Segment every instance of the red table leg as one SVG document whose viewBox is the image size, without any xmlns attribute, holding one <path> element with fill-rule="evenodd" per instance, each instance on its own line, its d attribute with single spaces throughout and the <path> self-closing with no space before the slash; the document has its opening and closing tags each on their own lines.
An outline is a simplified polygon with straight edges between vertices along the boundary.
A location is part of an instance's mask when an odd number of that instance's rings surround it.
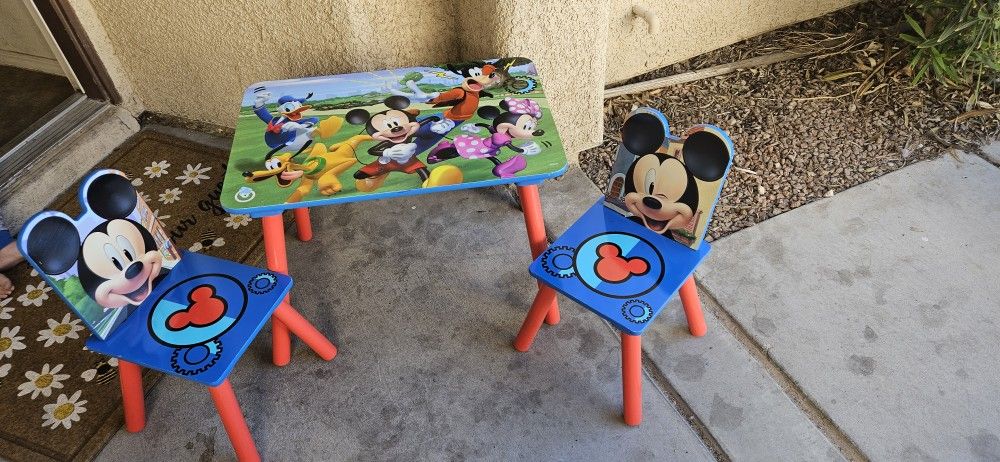
<svg viewBox="0 0 1000 462">
<path fill-rule="evenodd" d="M 523 323 L 514 343 L 514 348 L 519 351 L 526 352 L 530 347 L 547 314 L 551 312 L 551 308 L 554 304 L 556 296 L 555 290 L 546 285 L 541 284 L 531 308 Z"/>
<path fill-rule="evenodd" d="M 141 369 L 138 365 L 119 359 L 118 364 L 120 384 L 122 393 L 125 423 L 126 429 L 130 432 L 139 432 L 144 428 L 145 422 L 144 397 L 141 373 Z"/>
<path fill-rule="evenodd" d="M 641 423 L 642 415 L 642 393 L 641 388 L 642 384 L 641 359 L 641 337 L 621 332 L 622 348 L 622 372 L 623 386 L 624 420 L 627 425 L 636 426 Z"/>
<path fill-rule="evenodd" d="M 290 330 L 299 337 L 322 358 L 326 360 L 332 360 L 337 351 L 334 345 L 308 321 L 295 310 L 290 303 L 290 296 L 286 296 L 282 303 L 272 316 L 272 359 L 274 364 L 280 366 L 286 365 L 290 362 L 291 350 Z M 268 269 L 288 275 L 287 254 L 285 244 L 284 227 L 281 214 L 263 217 L 262 221 L 265 249 Z M 308 211 L 304 208 L 295 210 L 297 217 L 299 211 Z M 300 220 L 300 234 L 302 229 Z"/>
<path fill-rule="evenodd" d="M 701 304 L 693 276 L 689 276 L 679 290 L 680 296 L 689 327 L 689 331 L 692 335 L 697 337 L 704 336 L 707 332 L 707 326 L 704 318 Z"/>
<path fill-rule="evenodd" d="M 299 240 L 303 241 L 307 241 L 311 240 L 313 236 L 312 232 L 310 215 L 308 208 L 299 208 L 293 210 L 295 220 L 297 229 L 297 235 Z"/>
<path fill-rule="evenodd" d="M 533 260 L 548 248 L 548 243 L 537 185 L 530 185 L 524 186 L 518 185 L 518 193 L 525 221 L 529 243 Z M 545 319 L 546 324 L 554 325 L 559 322 L 560 316 L 558 308 L 557 299 L 553 297 Z M 540 292 L 545 285 L 538 281 L 538 285 Z"/>
<path fill-rule="evenodd" d="M 290 331 L 300 338 L 319 356 L 323 359 L 328 361 L 333 359 L 337 353 L 336 347 L 306 319 L 298 312 L 287 303 L 283 302 L 279 308 L 274 312 L 273 317 L 278 319 L 287 326 Z"/>
<path fill-rule="evenodd" d="M 240 462 L 255 461 L 261 460 L 241 409 L 228 379 L 217 386 L 208 388 L 219 415 L 233 447 Z"/>
<path fill-rule="evenodd" d="M 285 245 L 284 226 L 281 214 L 262 217 L 262 223 L 266 258 L 268 269 L 285 274 L 288 273 L 287 257 Z M 272 362 L 279 367 L 289 364 L 291 352 L 291 339 L 286 325 L 280 320 L 272 317 Z M 290 297 L 286 296 L 283 304 L 290 304 Z"/>
</svg>

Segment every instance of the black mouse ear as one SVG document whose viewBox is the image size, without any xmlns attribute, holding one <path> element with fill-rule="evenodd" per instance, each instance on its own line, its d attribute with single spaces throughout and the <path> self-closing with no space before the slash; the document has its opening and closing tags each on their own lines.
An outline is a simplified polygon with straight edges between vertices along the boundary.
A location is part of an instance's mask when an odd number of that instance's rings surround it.
<svg viewBox="0 0 1000 462">
<path fill-rule="evenodd" d="M 500 115 L 500 110 L 493 106 L 482 106 L 477 111 L 477 115 L 483 119 L 492 120 Z"/>
<path fill-rule="evenodd" d="M 462 69 L 457 68 L 452 64 L 447 64 L 446 66 L 449 71 L 455 74 L 461 75 L 463 74 L 461 70 Z"/>
<path fill-rule="evenodd" d="M 621 130 L 623 143 L 628 150 L 634 154 L 639 155 L 654 152 L 662 145 L 666 137 L 666 128 L 663 122 L 660 118 L 653 114 L 645 112 L 639 112 L 630 116 L 625 122 Z"/>
<path fill-rule="evenodd" d="M 366 124 L 370 117 L 369 111 L 362 109 L 353 109 L 346 114 L 345 119 L 349 123 L 353 125 L 361 125 Z"/>
<path fill-rule="evenodd" d="M 137 191 L 126 177 L 111 171 L 98 176 L 92 180 L 84 193 L 84 197 L 88 206 L 99 216 L 107 220 L 126 217 L 135 210 L 137 203 Z"/>
<path fill-rule="evenodd" d="M 25 249 L 30 259 L 35 262 L 44 273 L 50 275 L 56 275 L 64 273 L 73 267 L 79 257 L 81 241 L 78 232 L 74 223 L 65 218 L 57 216 L 50 216 L 42 219 L 30 229 L 29 233 L 25 238 Z"/>
<path fill-rule="evenodd" d="M 401 110 L 407 108 L 410 104 L 410 100 L 403 96 L 398 95 L 394 95 L 389 97 L 384 100 L 384 104 L 388 107 L 392 109 Z"/>
<path fill-rule="evenodd" d="M 715 181 L 721 178 L 726 172 L 731 159 L 731 154 L 728 143 L 718 134 L 708 130 L 698 130 L 687 136 L 683 143 L 681 156 L 686 167 L 695 177 L 703 181 Z"/>
</svg>

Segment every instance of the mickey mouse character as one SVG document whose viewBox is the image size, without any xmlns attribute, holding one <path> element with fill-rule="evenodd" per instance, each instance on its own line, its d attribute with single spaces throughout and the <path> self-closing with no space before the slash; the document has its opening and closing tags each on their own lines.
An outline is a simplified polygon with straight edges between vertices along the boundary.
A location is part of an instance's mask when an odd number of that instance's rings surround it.
<svg viewBox="0 0 1000 462">
<path fill-rule="evenodd" d="M 460 156 L 469 159 L 489 159 L 495 166 L 491 172 L 496 176 L 502 178 L 511 178 L 526 167 L 527 162 L 525 156 L 538 154 L 541 149 L 534 141 L 518 146 L 512 144 L 515 139 L 525 140 L 544 135 L 544 131 L 535 127 L 543 116 L 540 107 L 535 101 L 526 98 L 522 99 L 507 97 L 500 102 L 499 107 L 485 106 L 476 111 L 479 116 L 492 122 L 491 124 L 477 123 L 476 127 L 485 128 L 491 135 L 484 138 L 478 136 L 465 134 L 455 137 L 454 141 L 441 141 L 427 157 L 428 163 L 432 164 Z M 505 146 L 516 153 L 506 161 L 501 162 L 497 157 Z"/>
<path fill-rule="evenodd" d="M 688 227 L 699 208 L 699 182 L 715 182 L 722 178 L 728 170 L 732 154 L 732 149 L 722 130 L 710 125 L 699 125 L 688 130 L 679 142 L 671 142 L 666 121 L 652 112 L 637 112 L 627 119 L 622 129 L 622 147 L 636 156 L 625 176 L 624 187 L 624 204 L 635 220 L 654 232 L 673 238 L 669 230 L 682 230 Z"/>
<path fill-rule="evenodd" d="M 384 102 L 388 109 L 372 114 L 364 109 L 353 109 L 346 114 L 346 120 L 353 125 L 364 125 L 365 130 L 372 139 L 379 142 L 367 150 L 370 155 L 377 156 L 376 160 L 360 168 L 354 175 L 358 189 L 367 192 L 380 188 L 388 173 L 398 171 L 419 176 L 424 187 L 437 186 L 462 182 L 462 172 L 455 166 L 441 166 L 451 168 L 438 168 L 431 172 L 416 156 L 434 144 L 441 136 L 430 131 L 428 125 L 441 119 L 437 115 L 418 119 L 419 110 L 409 107 L 410 99 L 397 95 L 386 98 Z"/>
<path fill-rule="evenodd" d="M 31 226 L 24 245 L 27 254 L 44 273 L 50 276 L 63 274 L 75 267 L 84 291 L 105 310 L 127 307 L 133 309 L 147 299 L 155 283 L 168 272 L 163 266 L 163 257 L 152 235 L 143 225 L 128 218 L 137 206 L 138 198 L 136 190 L 121 172 L 110 171 L 95 177 L 83 187 L 87 207 L 103 221 L 94 226 L 82 239 L 75 223 L 62 215 L 46 215 Z"/>
</svg>

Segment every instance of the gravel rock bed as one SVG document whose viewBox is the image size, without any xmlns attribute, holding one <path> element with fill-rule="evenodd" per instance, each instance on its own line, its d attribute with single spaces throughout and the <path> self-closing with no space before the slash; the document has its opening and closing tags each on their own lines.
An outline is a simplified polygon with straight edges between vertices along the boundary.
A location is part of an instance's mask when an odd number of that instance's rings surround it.
<svg viewBox="0 0 1000 462">
<path fill-rule="evenodd" d="M 610 99 L 605 102 L 606 134 L 602 146 L 580 153 L 581 166 L 594 183 L 604 187 L 617 147 L 621 122 L 637 106 L 654 106 L 665 113 L 675 134 L 696 123 L 713 123 L 729 131 L 736 145 L 736 157 L 708 236 L 711 240 L 922 160 L 946 154 L 956 148 L 976 153 L 979 144 L 1000 137 L 1000 119 L 997 114 L 954 120 L 967 111 L 964 92 L 927 85 L 912 88 L 909 75 L 902 71 L 909 53 L 901 50 L 903 43 L 895 38 L 902 9 L 898 1 L 865 3 L 736 44 L 632 80 L 644 80 L 768 53 L 784 48 L 803 33 L 848 36 L 852 41 L 851 49 L 817 57 L 802 58 L 695 82 Z M 995 91 L 980 95 L 981 107 L 1000 107 L 1000 96 Z"/>
</svg>

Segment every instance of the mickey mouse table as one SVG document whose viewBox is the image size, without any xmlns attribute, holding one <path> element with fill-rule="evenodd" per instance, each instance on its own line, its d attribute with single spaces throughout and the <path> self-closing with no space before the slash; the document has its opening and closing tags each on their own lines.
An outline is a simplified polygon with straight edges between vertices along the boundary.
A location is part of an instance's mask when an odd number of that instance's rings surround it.
<svg viewBox="0 0 1000 462">
<path fill-rule="evenodd" d="M 313 237 L 307 208 L 320 206 L 507 184 L 517 185 L 533 259 L 547 249 L 547 241 L 537 187 L 543 180 L 562 175 L 568 163 L 534 64 L 526 58 L 506 58 L 493 60 L 255 83 L 244 94 L 220 200 L 227 212 L 261 218 L 268 269 L 288 273 L 282 212 L 293 209 L 299 240 L 308 241 Z M 286 365 L 291 357 L 288 328 L 275 319 L 273 323 L 273 363 Z M 544 320 L 553 325 L 560 319 L 554 298 Z"/>
</svg>

